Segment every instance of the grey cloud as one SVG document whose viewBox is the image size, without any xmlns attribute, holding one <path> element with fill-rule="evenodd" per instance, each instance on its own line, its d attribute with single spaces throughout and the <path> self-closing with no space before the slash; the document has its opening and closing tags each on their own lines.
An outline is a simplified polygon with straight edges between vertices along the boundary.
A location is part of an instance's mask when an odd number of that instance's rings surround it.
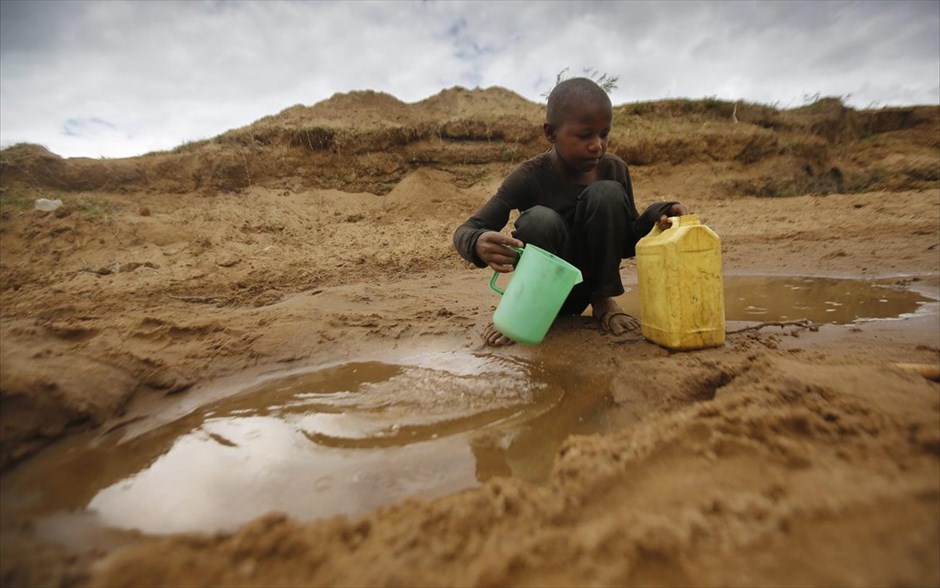
<svg viewBox="0 0 940 588">
<path fill-rule="evenodd" d="M 576 72 L 586 65 L 620 77 L 620 87 L 611 95 L 615 103 L 680 96 L 743 99 L 765 103 L 798 104 L 804 94 L 850 95 L 858 106 L 940 101 L 940 2 L 421 2 L 4 2 L 0 2 L 0 143 L 40 141 L 64 155 L 93 154 L 125 155 L 174 146 L 187 140 L 209 137 L 298 103 L 311 104 L 337 93 L 361 88 L 385 91 L 411 103 L 451 86 L 503 86 L 538 101 L 564 67 Z M 62 133 L 70 119 L 86 121 L 96 118 L 110 122 L 117 129 L 79 137 Z"/>
<path fill-rule="evenodd" d="M 69 21 L 80 17 L 84 8 L 77 2 L 49 2 L 22 0 L 5 0 L 0 3 L 0 52 L 7 54 L 11 52 L 29 53 L 44 50 L 54 49 L 63 35 Z"/>
</svg>

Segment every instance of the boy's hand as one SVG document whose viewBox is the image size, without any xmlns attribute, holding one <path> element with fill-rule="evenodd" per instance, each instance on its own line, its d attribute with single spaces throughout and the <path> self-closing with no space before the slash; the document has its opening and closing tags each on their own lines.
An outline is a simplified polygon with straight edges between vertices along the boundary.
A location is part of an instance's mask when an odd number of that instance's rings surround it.
<svg viewBox="0 0 940 588">
<path fill-rule="evenodd" d="M 475 251 L 480 259 L 495 271 L 504 273 L 513 271 L 514 265 L 518 259 L 518 254 L 509 247 L 523 247 L 525 243 L 496 231 L 489 231 L 480 235 L 475 246 Z"/>
<path fill-rule="evenodd" d="M 689 214 L 688 208 L 684 205 L 680 203 L 672 204 L 666 214 L 662 214 L 657 224 L 661 230 L 666 230 L 672 226 L 668 219 L 670 217 L 675 217 Z"/>
</svg>

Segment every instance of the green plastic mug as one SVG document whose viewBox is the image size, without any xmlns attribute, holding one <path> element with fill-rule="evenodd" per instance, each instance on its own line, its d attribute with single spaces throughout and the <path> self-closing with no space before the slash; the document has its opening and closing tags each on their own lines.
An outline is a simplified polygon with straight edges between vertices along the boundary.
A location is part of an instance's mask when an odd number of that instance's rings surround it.
<svg viewBox="0 0 940 588">
<path fill-rule="evenodd" d="M 573 287 L 584 280 L 580 270 L 563 259 L 529 243 L 524 249 L 511 247 L 521 256 L 505 291 L 495 286 L 500 273 L 495 272 L 490 282 L 490 288 L 502 296 L 493 317 L 493 324 L 499 332 L 517 342 L 529 345 L 536 345 L 542 341 Z"/>
</svg>

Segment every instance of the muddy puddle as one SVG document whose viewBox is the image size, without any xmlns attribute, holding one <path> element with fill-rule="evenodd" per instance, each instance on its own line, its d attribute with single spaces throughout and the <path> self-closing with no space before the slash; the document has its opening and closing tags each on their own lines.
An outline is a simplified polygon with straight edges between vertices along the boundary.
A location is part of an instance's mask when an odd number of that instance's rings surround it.
<svg viewBox="0 0 940 588">
<path fill-rule="evenodd" d="M 815 323 L 843 325 L 867 321 L 904 318 L 909 317 L 936 301 L 908 288 L 916 278 L 893 278 L 881 280 L 864 280 L 812 277 L 772 276 L 749 276 L 724 276 L 724 290 L 727 321 L 759 322 L 809 320 Z M 640 305 L 638 292 L 635 286 L 618 299 L 626 311 L 639 317 Z"/>
<path fill-rule="evenodd" d="M 385 357 L 272 373 L 241 383 L 221 397 L 187 394 L 178 405 L 105 433 L 93 432 L 58 443 L 4 475 L 1 512 L 6 525 L 28 520 L 40 538 L 75 546 L 115 546 L 134 533 L 157 534 L 232 529 L 266 512 L 283 512 L 302 521 L 340 515 L 357 516 L 410 497 L 431 498 L 479 485 L 494 476 L 511 476 L 538 483 L 546 478 L 560 443 L 571 434 L 604 433 L 624 425 L 608 422 L 612 402 L 607 383 L 576 372 L 561 360 L 529 361 L 502 355 L 459 353 L 428 353 L 393 359 Z M 808 319 L 815 322 L 841 324 L 908 317 L 937 302 L 908 288 L 911 280 L 872 281 L 774 276 L 725 276 L 725 295 L 728 321 L 774 321 Z M 628 312 L 639 314 L 636 287 L 620 300 Z"/>
<path fill-rule="evenodd" d="M 593 383 L 577 390 L 570 375 L 553 373 L 541 365 L 512 358 L 461 353 L 436 353 L 389 362 L 364 361 L 272 375 L 245 390 L 204 405 L 186 415 L 153 428 L 128 427 L 109 433 L 69 440 L 46 451 L 5 475 L 2 511 L 5 519 L 34 520 L 37 534 L 48 540 L 80 545 L 120 542 L 120 531 L 134 530 L 149 534 L 231 529 L 266 512 L 280 511 L 302 520 L 362 514 L 409 497 L 429 498 L 476 486 L 494 476 L 514 476 L 536 482 L 546 477 L 559 444 L 568 434 L 602 432 L 604 407 L 611 402 L 609 395 Z"/>
</svg>

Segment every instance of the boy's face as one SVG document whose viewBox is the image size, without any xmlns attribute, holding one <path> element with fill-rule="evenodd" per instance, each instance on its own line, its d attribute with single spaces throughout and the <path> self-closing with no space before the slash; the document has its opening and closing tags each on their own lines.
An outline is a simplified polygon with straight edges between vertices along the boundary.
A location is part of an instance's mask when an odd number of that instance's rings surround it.
<svg viewBox="0 0 940 588">
<path fill-rule="evenodd" d="M 611 109 L 603 104 L 582 104 L 565 114 L 562 124 L 557 126 L 546 123 L 544 129 L 547 139 L 553 143 L 559 160 L 569 174 L 577 176 L 590 172 L 595 169 L 606 151 L 611 128 L 612 114 Z"/>
</svg>

